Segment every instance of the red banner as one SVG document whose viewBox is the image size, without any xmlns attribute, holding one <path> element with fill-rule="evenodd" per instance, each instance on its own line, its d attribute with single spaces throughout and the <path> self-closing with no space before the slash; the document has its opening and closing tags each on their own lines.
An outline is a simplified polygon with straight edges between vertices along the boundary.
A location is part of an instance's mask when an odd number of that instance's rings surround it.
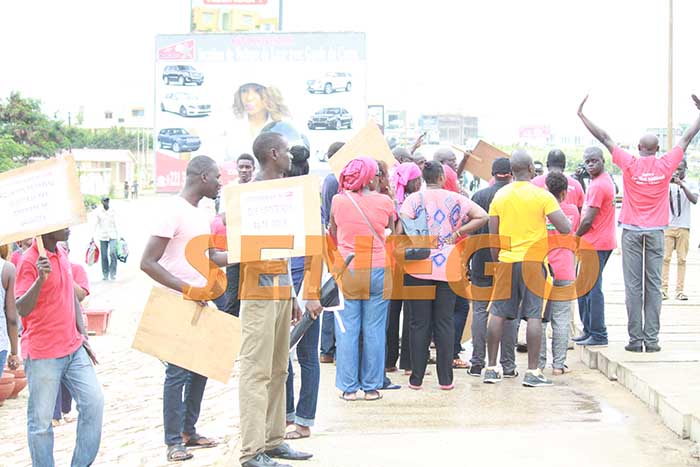
<svg viewBox="0 0 700 467">
<path fill-rule="evenodd" d="M 159 193 L 174 193 L 179 192 L 184 185 L 188 160 L 173 157 L 156 150 L 156 191 Z M 237 166 L 235 161 L 219 163 L 222 186 L 235 181 L 238 177 Z"/>
</svg>

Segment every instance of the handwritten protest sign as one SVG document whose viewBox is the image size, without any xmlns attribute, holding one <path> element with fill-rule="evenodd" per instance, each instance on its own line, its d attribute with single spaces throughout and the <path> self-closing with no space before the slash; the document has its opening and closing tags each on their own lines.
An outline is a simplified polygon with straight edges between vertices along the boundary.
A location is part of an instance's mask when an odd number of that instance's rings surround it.
<svg viewBox="0 0 700 467">
<path fill-rule="evenodd" d="M 182 295 L 161 287 L 153 287 L 139 324 L 132 347 L 147 354 L 226 384 L 230 378 L 234 364 L 240 350 L 241 338 L 240 320 L 213 307 L 201 307 L 196 302 L 183 300 Z"/>
<path fill-rule="evenodd" d="M 231 184 L 224 187 L 223 200 L 226 214 L 227 226 L 228 260 L 233 263 L 241 262 L 241 236 L 294 236 L 293 249 L 262 249 L 260 259 L 288 258 L 300 256 L 321 254 L 321 243 L 318 244 L 318 251 L 307 251 L 306 236 L 318 236 L 322 234 L 320 213 L 319 178 L 314 175 L 303 176 L 245 184 Z"/>
<path fill-rule="evenodd" d="M 467 160 L 465 169 L 474 175 L 484 180 L 488 180 L 492 177 L 491 170 L 493 161 L 501 157 L 510 158 L 508 154 L 493 146 L 481 140 L 472 151 L 470 156 Z M 463 153 L 467 151 L 466 149 L 457 145 L 452 145 L 453 148 Z"/>
<path fill-rule="evenodd" d="M 378 160 L 384 161 L 388 167 L 392 167 L 396 161 L 378 126 L 374 121 L 370 120 L 365 127 L 361 130 L 338 150 L 329 161 L 330 168 L 338 178 L 345 165 L 352 160 L 360 156 L 366 156 Z"/>
<path fill-rule="evenodd" d="M 86 213 L 81 194 L 78 175 L 73 157 L 52 159 L 35 163 L 0 174 L 0 210 L 6 218 L 0 225 L 0 244 L 5 244 L 55 231 L 74 225 L 86 222 Z"/>
</svg>

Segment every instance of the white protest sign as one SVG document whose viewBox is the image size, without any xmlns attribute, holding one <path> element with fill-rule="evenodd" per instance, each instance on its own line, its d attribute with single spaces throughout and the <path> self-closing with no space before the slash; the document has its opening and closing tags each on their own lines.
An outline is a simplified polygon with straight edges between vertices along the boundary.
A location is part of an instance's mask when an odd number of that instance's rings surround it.
<svg viewBox="0 0 700 467">
<path fill-rule="evenodd" d="M 38 162 L 0 174 L 0 210 L 7 221 L 0 224 L 0 244 L 6 244 L 23 239 L 37 236 L 86 222 L 86 213 L 79 186 L 79 180 L 73 157 L 71 156 Z"/>
</svg>

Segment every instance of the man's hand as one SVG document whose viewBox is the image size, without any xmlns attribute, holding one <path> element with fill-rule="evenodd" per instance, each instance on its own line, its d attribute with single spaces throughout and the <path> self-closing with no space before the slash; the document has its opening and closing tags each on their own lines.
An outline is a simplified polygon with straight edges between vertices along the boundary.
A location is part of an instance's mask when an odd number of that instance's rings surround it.
<svg viewBox="0 0 700 467">
<path fill-rule="evenodd" d="M 587 94 L 580 104 L 577 113 L 577 114 L 580 118 L 583 114 L 583 108 L 589 96 Z"/>
<path fill-rule="evenodd" d="M 308 300 L 305 305 L 306 309 L 310 312 L 311 317 L 315 320 L 319 317 L 323 309 L 319 300 Z"/>
<path fill-rule="evenodd" d="M 700 109 L 700 98 L 693 94 L 692 97 L 693 100 L 695 104 L 699 111 Z"/>
<path fill-rule="evenodd" d="M 15 370 L 20 366 L 21 362 L 21 361 L 17 355 L 9 355 L 7 360 L 7 364 L 8 366 L 11 370 Z"/>
<path fill-rule="evenodd" d="M 45 282 L 48 276 L 52 269 L 51 268 L 50 262 L 47 257 L 40 256 L 37 260 L 36 265 L 41 283 Z"/>
<path fill-rule="evenodd" d="M 94 365 L 96 365 L 99 363 L 97 359 L 96 358 L 95 354 L 86 338 L 83 342 L 83 346 Z"/>
<path fill-rule="evenodd" d="M 293 305 L 292 313 L 291 318 L 292 325 L 296 325 L 301 319 L 302 315 L 302 312 L 296 299 L 292 299 Z"/>
</svg>

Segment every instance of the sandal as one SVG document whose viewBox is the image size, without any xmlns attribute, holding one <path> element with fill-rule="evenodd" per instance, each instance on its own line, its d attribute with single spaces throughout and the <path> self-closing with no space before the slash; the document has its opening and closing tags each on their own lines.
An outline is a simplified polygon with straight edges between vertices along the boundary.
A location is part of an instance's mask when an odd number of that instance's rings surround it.
<svg viewBox="0 0 700 467">
<path fill-rule="evenodd" d="M 560 376 L 571 371 L 565 364 L 563 368 L 553 368 L 552 373 L 555 376 Z"/>
<path fill-rule="evenodd" d="M 194 457 L 192 453 L 188 452 L 182 444 L 176 444 L 167 447 L 167 460 L 170 462 L 186 461 Z"/>
<path fill-rule="evenodd" d="M 469 369 L 471 365 L 470 364 L 469 362 L 464 361 L 459 358 L 455 359 L 454 358 L 452 365 L 453 369 Z"/>
<path fill-rule="evenodd" d="M 187 447 L 208 448 L 217 446 L 219 444 L 216 441 L 202 436 L 196 433 L 191 435 L 190 435 L 188 440 L 183 444 Z M 186 435 L 183 434 L 184 439 Z"/>
<path fill-rule="evenodd" d="M 294 425 L 297 427 L 293 430 L 285 433 L 284 438 L 284 439 L 289 440 L 295 440 L 299 439 L 308 438 L 310 437 L 310 432 L 309 434 L 303 433 L 300 431 L 297 425 Z"/>
<path fill-rule="evenodd" d="M 678 292 L 680 293 L 677 293 L 676 298 L 678 300 L 686 301 L 688 300 L 688 296 L 682 292 Z"/>
<path fill-rule="evenodd" d="M 349 402 L 356 401 L 357 397 L 355 392 L 351 393 L 347 392 L 343 392 L 339 397 L 343 400 Z"/>
<path fill-rule="evenodd" d="M 384 397 L 376 390 L 372 390 L 370 391 L 366 391 L 364 396 L 364 400 L 367 401 L 374 401 L 382 399 Z"/>
</svg>

